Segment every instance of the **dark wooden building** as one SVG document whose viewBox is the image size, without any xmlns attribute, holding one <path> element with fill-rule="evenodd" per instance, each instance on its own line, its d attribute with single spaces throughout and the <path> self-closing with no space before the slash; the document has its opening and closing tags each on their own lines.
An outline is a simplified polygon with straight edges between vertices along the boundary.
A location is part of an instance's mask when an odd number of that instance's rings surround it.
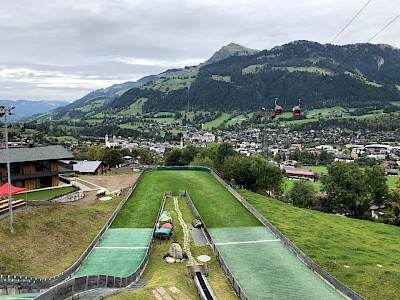
<svg viewBox="0 0 400 300">
<path fill-rule="evenodd" d="M 30 190 L 47 187 L 58 186 L 59 184 L 59 179 L 58 175 L 63 172 L 59 168 L 59 160 L 66 159 L 74 159 L 74 156 L 61 145 L 53 145 L 55 146 L 35 147 L 9 148 L 8 151 L 10 166 L 11 182 L 13 186 L 22 187 Z M 7 166 L 6 149 L 0 149 L 0 185 L 4 184 L 8 180 L 7 175 Z"/>
</svg>

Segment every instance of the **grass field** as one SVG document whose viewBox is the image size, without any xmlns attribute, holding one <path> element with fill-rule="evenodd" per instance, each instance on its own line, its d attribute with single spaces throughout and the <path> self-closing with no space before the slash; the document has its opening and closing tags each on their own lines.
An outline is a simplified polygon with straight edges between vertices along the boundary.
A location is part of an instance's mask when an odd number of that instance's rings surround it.
<svg viewBox="0 0 400 300">
<path fill-rule="evenodd" d="M 257 64 L 255 65 L 251 65 L 242 69 L 242 74 L 256 73 L 260 71 L 264 68 L 264 65 L 262 64 Z"/>
<path fill-rule="evenodd" d="M 289 192 L 292 188 L 296 180 L 285 179 L 284 183 L 285 185 L 284 189 L 285 193 Z M 322 188 L 322 183 L 320 182 L 309 182 L 314 188 L 316 192 L 320 192 Z"/>
<path fill-rule="evenodd" d="M 169 118 L 152 118 L 148 120 L 152 120 L 158 123 L 172 123 L 176 121 L 175 118 L 171 117 L 167 117 Z"/>
<path fill-rule="evenodd" d="M 179 194 L 179 190 L 187 190 L 195 203 L 204 221 L 208 227 L 233 226 L 256 226 L 261 224 L 255 217 L 241 214 L 247 211 L 226 189 L 222 189 L 220 183 L 215 180 L 210 173 L 197 171 L 158 171 L 145 174 L 145 179 L 140 182 L 128 201 L 121 210 L 116 219 L 112 225 L 113 228 L 130 227 L 153 227 L 154 225 L 147 222 L 142 222 L 142 217 L 149 220 L 148 215 L 153 215 L 157 213 L 163 193 L 170 190 L 175 195 Z M 218 218 L 208 218 L 209 211 L 213 212 L 218 211 Z M 229 225 L 225 222 L 222 224 L 219 220 L 228 217 L 232 219 Z M 144 202 L 138 202 L 134 199 L 148 199 Z M 236 218 L 239 214 L 242 218 Z"/>
<path fill-rule="evenodd" d="M 396 187 L 396 183 L 399 182 L 400 182 L 400 176 L 386 176 L 387 182 L 390 189 L 395 189 Z"/>
<path fill-rule="evenodd" d="M 367 299 L 397 299 L 400 292 L 400 287 L 398 283 L 400 279 L 400 241 L 398 237 L 400 233 L 400 228 L 393 226 L 367 221 L 352 219 L 305 209 L 296 208 L 288 204 L 247 191 L 242 190 L 238 192 L 285 235 L 313 260 L 332 275 Z"/>
<path fill-rule="evenodd" d="M 400 106 L 400 101 L 393 101 L 395 102 L 390 102 L 391 104 L 396 106 Z M 397 87 L 400 92 L 400 85 L 397 86 Z"/>
<path fill-rule="evenodd" d="M 238 115 L 230 119 L 227 123 L 228 127 L 230 125 L 234 125 L 242 122 L 242 121 L 247 119 L 247 117 L 243 114 L 239 114 L 241 115 Z"/>
<path fill-rule="evenodd" d="M 231 76 L 224 76 L 216 75 L 212 75 L 211 79 L 219 81 L 227 82 L 231 82 Z"/>
<path fill-rule="evenodd" d="M 324 68 L 312 67 L 273 67 L 273 69 L 280 69 L 284 70 L 285 69 L 289 71 L 290 72 L 296 72 L 294 71 L 304 72 L 319 73 L 325 75 L 333 75 L 333 74 L 330 70 L 322 69 Z"/>
<path fill-rule="evenodd" d="M 341 112 L 345 111 L 346 110 L 342 107 L 340 106 L 336 106 L 334 107 L 328 108 L 314 109 L 307 111 L 307 117 L 320 116 L 324 116 L 329 114 Z"/>
<path fill-rule="evenodd" d="M 119 127 L 123 129 L 138 129 L 139 125 L 137 124 L 133 125 L 130 123 L 126 123 L 124 124 L 120 124 Z"/>
<path fill-rule="evenodd" d="M 17 198 L 34 201 L 47 201 L 59 196 L 61 196 L 67 194 L 76 190 L 74 187 L 64 187 L 60 188 L 55 188 L 51 189 L 43 190 L 28 192 L 19 193 L 18 195 L 13 195 L 16 200 Z"/>
<path fill-rule="evenodd" d="M 113 228 L 153 228 L 155 225 L 155 221 L 162 199 L 163 193 L 170 190 L 170 186 L 174 186 L 172 182 L 168 182 L 168 179 L 160 181 L 160 179 L 157 175 L 157 172 L 152 172 L 144 175 L 145 179 L 140 181 L 128 200 L 122 208 L 111 226 Z"/>
<path fill-rule="evenodd" d="M 48 136 L 48 138 L 50 138 L 54 140 L 57 140 L 59 142 L 63 142 L 68 141 L 73 142 L 78 140 L 75 137 L 71 136 Z"/>
<path fill-rule="evenodd" d="M 223 112 L 220 117 L 216 118 L 216 119 L 209 122 L 205 123 L 205 128 L 208 130 L 212 130 L 210 129 L 216 128 L 220 125 L 225 121 L 229 119 L 230 118 L 230 114 Z"/>
<path fill-rule="evenodd" d="M 327 174 L 328 173 L 327 168 L 326 166 L 303 166 L 302 168 L 311 170 L 312 171 L 319 174 L 319 176 L 322 172 L 323 173 Z"/>
<path fill-rule="evenodd" d="M 142 108 L 144 104 L 148 99 L 149 98 L 138 98 L 134 103 L 129 106 L 129 109 L 123 111 L 123 114 L 132 114 L 136 115 L 137 113 L 142 114 Z"/>
<path fill-rule="evenodd" d="M 384 114 L 380 112 L 376 112 L 378 113 L 364 114 L 366 115 L 356 116 L 343 116 L 343 118 L 352 118 L 357 120 L 366 119 L 371 119 L 375 118 L 382 117 Z"/>
<path fill-rule="evenodd" d="M 308 118 L 306 119 L 295 120 L 287 121 L 283 121 L 280 123 L 284 124 L 289 125 L 291 124 L 294 125 L 310 123 L 311 122 L 315 122 L 319 120 L 315 118 Z"/>
</svg>

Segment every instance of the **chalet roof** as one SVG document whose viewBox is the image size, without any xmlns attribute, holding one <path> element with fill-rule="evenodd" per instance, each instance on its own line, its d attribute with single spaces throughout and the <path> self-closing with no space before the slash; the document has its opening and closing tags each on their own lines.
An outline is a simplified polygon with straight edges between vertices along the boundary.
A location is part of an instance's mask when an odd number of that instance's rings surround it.
<svg viewBox="0 0 400 300">
<path fill-rule="evenodd" d="M 94 173 L 99 166 L 101 165 L 102 161 L 76 161 L 73 165 L 73 171 L 83 173 Z"/>
<path fill-rule="evenodd" d="M 385 168 L 385 172 L 389 174 L 399 175 L 397 174 L 399 174 L 399 169 L 395 169 Z"/>
<path fill-rule="evenodd" d="M 315 174 L 315 173 L 309 170 L 296 168 L 284 168 L 286 174 L 293 175 L 299 175 L 310 176 L 314 176 Z"/>
<path fill-rule="evenodd" d="M 38 147 L 29 148 L 31 147 L 13 148 L 8 148 L 9 159 L 10 163 L 24 162 L 35 161 L 56 160 L 65 159 L 74 159 L 74 156 L 61 145 L 54 145 L 50 146 Z M 6 155 L 6 149 L 0 149 L 0 164 L 7 164 Z"/>
</svg>

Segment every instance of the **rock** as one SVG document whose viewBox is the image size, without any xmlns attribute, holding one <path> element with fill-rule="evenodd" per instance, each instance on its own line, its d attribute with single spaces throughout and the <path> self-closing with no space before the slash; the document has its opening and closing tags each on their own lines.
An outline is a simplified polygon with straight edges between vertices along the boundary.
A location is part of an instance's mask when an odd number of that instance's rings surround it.
<svg viewBox="0 0 400 300">
<path fill-rule="evenodd" d="M 165 259 L 167 263 L 175 263 L 175 259 L 172 257 L 168 257 Z"/>
<path fill-rule="evenodd" d="M 168 254 L 175 259 L 182 259 L 183 257 L 183 253 L 181 247 L 178 243 L 173 242 L 171 245 Z"/>
</svg>

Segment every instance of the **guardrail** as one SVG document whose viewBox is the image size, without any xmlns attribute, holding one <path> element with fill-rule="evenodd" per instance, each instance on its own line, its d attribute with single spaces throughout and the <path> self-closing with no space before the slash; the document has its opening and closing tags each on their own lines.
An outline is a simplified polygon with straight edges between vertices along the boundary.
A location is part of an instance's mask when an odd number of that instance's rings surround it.
<svg viewBox="0 0 400 300">
<path fill-rule="evenodd" d="M 180 191 L 180 195 L 185 197 L 195 217 L 201 221 L 203 225 L 201 228 L 211 246 L 214 253 L 224 272 L 235 291 L 241 300 L 248 300 L 248 297 L 235 279 L 232 273 L 226 264 L 221 254 L 214 243 L 211 236 L 208 231 L 206 226 L 203 221 L 187 191 Z"/>
<path fill-rule="evenodd" d="M 154 241 L 153 237 L 156 229 L 156 225 L 163 210 L 166 197 L 172 194 L 170 192 L 165 192 L 160 207 L 157 218 L 154 225 L 152 237 L 144 258 L 136 271 L 127 277 L 122 277 L 103 275 L 92 275 L 75 278 L 73 278 L 54 286 L 44 293 L 36 297 L 37 300 L 59 300 L 68 298 L 85 291 L 100 288 L 123 288 L 135 282 L 139 279 L 147 265 L 151 251 L 153 247 Z"/>
<path fill-rule="evenodd" d="M 48 278 L 39 278 L 23 276 L 0 275 L 0 289 L 7 289 L 29 291 L 36 291 L 46 289 L 52 286 L 54 286 L 65 280 L 77 270 L 88 255 L 92 250 L 108 228 L 114 220 L 116 216 L 119 212 L 122 207 L 128 199 L 133 191 L 136 187 L 144 173 L 142 172 L 132 187 L 128 191 L 120 203 L 107 222 L 77 261 L 66 270 L 58 275 Z"/>
<path fill-rule="evenodd" d="M 225 187 L 230 191 L 232 195 L 246 207 L 262 224 L 270 229 L 290 250 L 312 270 L 335 289 L 345 296 L 350 299 L 357 300 L 364 300 L 361 296 L 354 291 L 349 288 L 339 281 L 337 279 L 321 268 L 306 255 L 295 245 L 276 228 L 250 204 L 230 186 L 219 176 L 212 170 L 212 175 Z"/>
</svg>

